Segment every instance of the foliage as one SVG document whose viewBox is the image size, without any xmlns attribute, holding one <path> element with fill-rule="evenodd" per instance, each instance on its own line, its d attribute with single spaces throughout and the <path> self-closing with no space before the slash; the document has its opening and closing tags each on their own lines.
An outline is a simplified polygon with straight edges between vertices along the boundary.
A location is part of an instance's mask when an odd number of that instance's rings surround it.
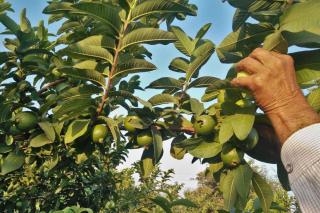
<svg viewBox="0 0 320 213">
<path fill-rule="evenodd" d="M 97 212 L 121 198 L 115 189 L 121 178 L 116 166 L 125 161 L 128 149 L 140 148 L 144 150 L 140 162 L 142 179 L 147 180 L 163 155 L 163 142 L 172 139 L 171 155 L 180 160 L 187 152 L 203 163 L 209 163 L 209 171 L 216 176 L 224 199 L 224 208 L 227 212 L 233 209 L 244 210 L 249 199 L 250 190 L 253 185 L 264 213 L 269 210 L 274 196 L 270 184 L 250 167 L 243 157 L 243 152 L 260 157 L 266 154 L 246 149 L 246 139 L 257 125 L 270 125 L 265 116 L 257 114 L 257 107 L 247 91 L 231 87 L 229 80 L 236 76 L 233 66 L 228 73 L 227 79 L 223 80 L 210 76 L 201 76 L 201 69 L 215 52 L 223 63 L 235 63 L 247 56 L 255 48 L 263 45 L 266 49 L 286 53 L 290 45 L 314 49 L 291 54 L 295 60 L 297 71 L 297 80 L 301 87 L 310 89 L 306 99 L 319 112 L 319 64 L 317 60 L 319 53 L 319 37 L 318 24 L 320 3 L 316 0 L 293 1 L 227 0 L 231 5 L 237 8 L 234 18 L 233 31 L 217 47 L 205 36 L 211 25 L 205 24 L 193 38 L 177 26 L 172 26 L 174 19 L 183 20 L 188 16 L 195 16 L 197 7 L 186 0 L 73 0 L 50 1 L 43 12 L 50 15 L 49 23 L 60 21 L 61 25 L 56 38 L 48 39 L 51 35 L 41 21 L 37 27 L 32 27 L 23 9 L 18 24 L 8 16 L 6 10 L 10 10 L 10 4 L 1 1 L 0 21 L 7 29 L 5 33 L 11 37 L 4 40 L 6 51 L 0 53 L 0 140 L 1 192 L 0 209 L 15 210 L 30 212 L 56 210 L 79 205 Z M 138 73 L 155 71 L 156 67 L 151 61 L 151 54 L 145 44 L 157 45 L 173 43 L 182 55 L 173 59 L 169 67 L 177 77 L 165 77 L 152 81 L 146 89 L 162 89 L 148 101 L 136 96 L 135 92 L 141 89 Z M 216 125 L 210 129 L 212 134 L 200 135 L 194 128 L 195 123 L 201 122 L 200 115 L 210 116 Z M 31 125 L 19 130 L 18 113 L 30 111 L 37 116 L 37 127 L 33 128 L 34 120 L 26 122 Z M 92 128 L 100 124 L 106 126 L 110 133 L 96 144 L 92 139 Z M 145 131 L 151 132 L 153 144 L 142 146 L 137 145 L 137 134 Z M 280 181 L 286 189 L 290 189 L 288 178 L 280 161 L 277 161 Z M 194 88 L 202 88 L 206 90 L 201 101 L 187 94 Z M 229 158 L 227 164 L 219 157 L 226 150 L 234 150 L 238 159 Z M 128 121 L 131 131 L 123 124 L 127 115 L 137 117 Z M 173 206 L 176 200 L 164 198 Z M 125 109 L 127 113 L 119 115 L 119 109 Z M 166 202 L 161 198 L 153 201 L 161 205 L 159 199 Z M 252 23 L 250 17 L 258 22 Z"/>
<path fill-rule="evenodd" d="M 224 207 L 223 193 L 219 189 L 218 183 L 216 182 L 214 177 L 206 174 L 208 172 L 202 172 L 197 175 L 196 179 L 198 182 L 198 188 L 191 190 L 187 190 L 184 194 L 186 198 L 196 203 L 200 207 L 197 209 L 187 209 L 184 207 L 179 208 L 177 212 L 216 212 Z M 267 182 L 271 185 L 274 192 L 272 208 L 271 207 L 270 212 L 291 212 L 298 209 L 296 202 L 294 197 L 289 196 L 288 192 L 283 189 L 278 181 L 272 178 L 268 178 Z M 262 210 L 257 196 L 254 192 L 252 187 L 249 194 L 249 200 L 245 208 L 244 212 L 261 212 Z M 264 177 L 268 176 L 266 170 L 253 164 L 249 163 L 257 173 Z"/>
</svg>

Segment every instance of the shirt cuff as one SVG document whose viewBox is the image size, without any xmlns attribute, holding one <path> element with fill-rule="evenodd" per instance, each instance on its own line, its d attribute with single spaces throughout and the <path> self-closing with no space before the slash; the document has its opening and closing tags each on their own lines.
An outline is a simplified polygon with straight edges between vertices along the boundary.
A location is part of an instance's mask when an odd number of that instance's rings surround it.
<svg viewBox="0 0 320 213">
<path fill-rule="evenodd" d="M 296 132 L 289 137 L 284 144 L 281 151 L 281 157 L 283 164 L 288 172 L 291 184 L 298 178 L 300 177 L 304 170 L 308 169 L 310 167 L 315 163 L 320 160 L 320 123 L 314 124 L 306 127 Z"/>
</svg>

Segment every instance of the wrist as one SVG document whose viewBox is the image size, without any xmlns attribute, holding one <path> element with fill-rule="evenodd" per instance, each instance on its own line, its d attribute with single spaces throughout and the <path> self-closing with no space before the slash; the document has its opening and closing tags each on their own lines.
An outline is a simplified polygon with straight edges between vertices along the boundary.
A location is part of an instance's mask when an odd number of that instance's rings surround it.
<svg viewBox="0 0 320 213">
<path fill-rule="evenodd" d="M 304 96 L 301 93 L 301 96 L 298 96 L 290 102 L 281 107 L 277 108 L 277 110 L 271 111 L 266 113 L 270 119 L 275 130 L 279 138 L 281 145 L 283 145 L 289 136 L 291 136 L 295 132 L 307 126 L 320 122 L 320 117 L 311 107 L 307 102 Z"/>
</svg>

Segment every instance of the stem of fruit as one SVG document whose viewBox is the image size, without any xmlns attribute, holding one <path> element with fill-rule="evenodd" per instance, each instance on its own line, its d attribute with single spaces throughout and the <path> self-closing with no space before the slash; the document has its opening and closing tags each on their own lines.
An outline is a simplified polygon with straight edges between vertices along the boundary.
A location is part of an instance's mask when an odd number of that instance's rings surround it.
<svg viewBox="0 0 320 213">
<path fill-rule="evenodd" d="M 98 117 L 100 115 L 103 110 L 105 104 L 108 98 L 110 89 L 114 86 L 112 85 L 113 75 L 117 67 L 119 59 L 119 55 L 121 51 L 121 45 L 124 34 L 129 24 L 131 16 L 131 10 L 130 10 L 126 20 L 124 23 L 124 25 L 119 35 L 119 38 L 117 46 L 115 50 L 115 52 L 111 70 L 110 70 L 108 78 L 107 86 L 106 86 L 104 94 L 97 110 Z"/>
</svg>

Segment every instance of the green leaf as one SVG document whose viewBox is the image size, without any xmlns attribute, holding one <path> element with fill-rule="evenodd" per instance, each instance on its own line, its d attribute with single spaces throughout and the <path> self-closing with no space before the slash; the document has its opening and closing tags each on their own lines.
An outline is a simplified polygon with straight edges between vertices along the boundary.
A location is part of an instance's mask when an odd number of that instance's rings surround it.
<svg viewBox="0 0 320 213">
<path fill-rule="evenodd" d="M 10 146 L 5 145 L 7 144 L 1 143 L 0 144 L 0 154 L 4 154 L 12 151 L 13 148 Z"/>
<path fill-rule="evenodd" d="M 194 114 L 195 112 L 195 115 L 201 115 L 205 109 L 204 106 L 205 105 L 198 100 L 199 99 L 191 98 L 190 101 L 191 110 Z"/>
<path fill-rule="evenodd" d="M 201 40 L 205 35 L 208 31 L 212 25 L 211 23 L 207 23 L 209 24 L 205 24 L 198 32 L 194 40 L 194 42 L 193 40 L 195 46 L 199 46 L 198 45 Z"/>
<path fill-rule="evenodd" d="M 6 158 L 4 158 L 1 167 L 1 175 L 5 175 L 18 169 L 23 166 L 23 165 L 25 161 L 25 157 L 23 153 L 17 152 L 19 153 L 14 152 L 10 152 Z"/>
<path fill-rule="evenodd" d="M 283 34 L 279 31 L 275 31 L 275 32 L 267 36 L 264 42 L 263 47 L 267 50 L 271 51 L 275 51 L 282 54 L 287 54 L 288 52 L 288 44 L 287 42 L 282 35 Z"/>
<path fill-rule="evenodd" d="M 228 117 L 224 119 L 221 124 L 219 132 L 219 141 L 222 145 L 223 144 L 229 141 L 233 135 L 234 133 L 231 121 L 231 119 L 232 118 Z"/>
<path fill-rule="evenodd" d="M 191 56 L 194 50 L 195 46 L 191 38 L 189 38 L 187 34 L 180 28 L 178 27 L 172 26 L 171 29 L 172 32 L 174 33 L 178 40 L 175 43 L 175 47 L 182 53 L 188 56 Z"/>
<path fill-rule="evenodd" d="M 0 14 L 0 22 L 11 32 L 15 35 L 17 35 L 17 34 L 20 29 L 19 25 L 12 19 L 4 13 L 2 14 Z"/>
<path fill-rule="evenodd" d="M 86 97 L 90 98 L 93 94 L 94 95 L 98 94 L 102 92 L 102 89 L 96 86 L 92 85 L 86 85 L 82 84 L 82 85 L 75 87 L 69 89 L 64 91 L 58 97 L 58 99 L 63 101 L 81 97 Z"/>
<path fill-rule="evenodd" d="M 95 36 L 90 36 L 76 43 L 78 44 L 85 47 L 88 46 L 95 47 L 99 47 L 101 48 L 114 50 L 115 48 L 115 39 L 104 35 L 93 35 Z"/>
<path fill-rule="evenodd" d="M 26 14 L 26 9 L 24 9 L 21 11 L 20 18 L 20 27 L 21 31 L 27 33 L 31 31 L 32 29 L 30 21 L 27 19 Z"/>
<path fill-rule="evenodd" d="M 78 138 L 82 136 L 87 132 L 89 124 L 90 124 L 90 120 L 75 120 L 69 125 L 67 131 L 65 135 L 65 140 L 64 140 L 66 144 L 68 144 L 72 142 Z"/>
<path fill-rule="evenodd" d="M 274 32 L 274 29 L 272 25 L 265 23 L 256 24 L 252 24 L 246 23 L 240 28 L 235 32 L 230 33 L 220 44 L 217 48 L 217 53 L 219 58 L 221 62 L 226 63 L 233 63 L 237 62 L 246 56 L 250 54 L 252 50 L 261 44 L 266 36 Z"/>
<path fill-rule="evenodd" d="M 217 156 L 221 151 L 222 149 L 222 147 L 220 143 L 213 142 L 209 143 L 205 142 L 203 142 L 197 146 L 196 147 L 191 149 L 187 147 L 186 148 L 191 155 L 198 158 L 209 158 Z"/>
<path fill-rule="evenodd" d="M 201 68 L 210 58 L 213 53 L 214 53 L 215 47 L 213 43 L 209 41 L 206 42 L 196 49 L 194 53 L 189 66 L 188 69 L 186 77 L 186 82 L 189 82 L 194 76 Z"/>
<path fill-rule="evenodd" d="M 160 196 L 158 196 L 154 198 L 150 198 L 150 200 L 160 207 L 167 213 L 172 213 L 171 209 L 171 205 L 169 201 L 165 198 Z"/>
<path fill-rule="evenodd" d="M 183 206 L 191 208 L 198 208 L 198 206 L 194 203 L 191 201 L 187 199 L 180 199 L 173 201 L 171 204 L 171 206 Z"/>
<path fill-rule="evenodd" d="M 0 13 L 2 13 L 6 11 L 7 10 L 8 10 L 12 11 L 11 6 L 11 4 L 9 3 L 4 2 L 6 3 L 1 3 L 0 6 Z"/>
<path fill-rule="evenodd" d="M 162 156 L 163 148 L 163 142 L 162 138 L 161 133 L 155 126 L 152 126 L 151 129 L 152 134 L 153 138 L 153 142 L 154 156 L 155 163 L 158 163 L 160 160 Z"/>
<path fill-rule="evenodd" d="M 14 56 L 14 54 L 10 52 L 0 52 L 0 64 L 2 64 L 10 60 L 10 57 Z"/>
<path fill-rule="evenodd" d="M 117 90 L 119 91 L 110 91 L 109 96 L 112 97 L 121 97 L 129 99 L 133 99 L 137 101 L 143 105 L 144 106 L 150 109 L 152 109 L 152 106 L 150 102 L 149 104 L 149 102 L 142 99 L 136 96 L 135 96 L 130 92 L 122 90 Z"/>
<path fill-rule="evenodd" d="M 277 175 L 280 182 L 283 188 L 287 191 L 291 191 L 291 187 L 290 184 L 288 174 L 284 166 L 281 161 L 277 164 Z"/>
<path fill-rule="evenodd" d="M 221 90 L 224 89 L 230 89 L 234 88 L 230 83 L 230 81 L 228 80 L 219 80 L 212 82 L 212 84 L 207 88 L 205 92 L 208 93 L 216 92 Z"/>
<path fill-rule="evenodd" d="M 258 174 L 254 172 L 253 174 L 252 181 L 253 187 L 261 203 L 261 206 L 263 210 L 265 213 L 269 212 L 270 207 L 273 199 L 273 194 L 271 186 Z"/>
<path fill-rule="evenodd" d="M 189 61 L 181 57 L 179 57 L 174 59 L 173 59 L 169 66 L 169 69 L 173 71 L 178 72 L 186 73 L 188 70 L 189 65 Z"/>
<path fill-rule="evenodd" d="M 295 62 L 297 81 L 301 86 L 305 86 L 306 85 L 315 83 L 314 81 L 320 80 L 320 63 L 319 59 L 320 55 L 320 50 L 312 50 L 310 51 L 303 51 L 291 54 Z"/>
<path fill-rule="evenodd" d="M 107 124 L 110 130 L 114 140 L 118 142 L 120 141 L 120 132 L 119 127 L 117 122 L 111 118 L 107 117 L 102 117 L 105 121 Z"/>
<path fill-rule="evenodd" d="M 244 201 L 247 201 L 247 199 L 249 195 L 251 184 L 251 180 L 253 175 L 253 171 L 252 170 L 248 164 L 242 164 L 237 167 L 234 172 L 235 172 L 235 185 L 237 192 Z"/>
<path fill-rule="evenodd" d="M 42 122 L 38 123 L 38 124 L 43 131 L 44 131 L 45 135 L 50 141 L 54 142 L 55 140 L 56 135 L 55 130 L 52 124 L 48 122 Z"/>
<path fill-rule="evenodd" d="M 141 59 L 133 59 L 126 62 L 118 64 L 118 65 L 114 73 L 113 77 L 120 75 L 121 76 L 135 73 L 146 72 L 152 71 L 157 69 L 155 65 L 145 60 Z"/>
<path fill-rule="evenodd" d="M 320 33 L 318 20 L 320 19 L 320 13 L 319 15 L 320 6 L 320 2 L 317 0 L 311 0 L 301 3 L 295 4 L 289 7 L 280 18 L 280 29 L 290 45 L 295 45 L 309 47 L 314 47 L 315 45 L 320 46 Z"/>
<path fill-rule="evenodd" d="M 44 14 L 54 14 L 65 13 L 72 10 L 73 9 L 72 7 L 72 3 L 66 2 L 51 2 L 43 11 Z"/>
<path fill-rule="evenodd" d="M 278 0 L 274 1 L 264 0 L 246 0 L 242 1 L 236 0 L 228 0 L 228 1 L 232 6 L 245 10 L 249 12 L 253 12 L 257 11 L 266 10 L 270 8 L 279 8 L 288 2 L 285 0 Z"/>
<path fill-rule="evenodd" d="M 234 32 L 238 30 L 246 21 L 250 16 L 250 14 L 247 10 L 237 9 L 233 17 L 233 19 L 232 28 Z"/>
<path fill-rule="evenodd" d="M 179 148 L 185 148 L 189 150 L 193 149 L 200 145 L 200 144 L 204 142 L 205 141 L 201 138 L 189 138 L 184 140 L 183 140 L 176 143 L 174 144 Z"/>
<path fill-rule="evenodd" d="M 315 111 L 319 112 L 320 110 L 320 88 L 319 88 L 312 90 L 308 96 L 307 95 L 307 100 L 311 107 L 312 107 L 316 110 Z"/>
<path fill-rule="evenodd" d="M 221 186 L 220 187 L 223 194 L 224 202 L 224 209 L 228 211 L 230 211 L 234 206 L 236 202 L 237 196 L 236 182 L 236 178 L 235 171 L 233 170 L 229 170 L 226 176 L 222 179 L 220 181 Z"/>
<path fill-rule="evenodd" d="M 75 14 L 82 15 L 84 15 L 92 17 L 110 26 L 117 32 L 119 32 L 122 25 L 121 19 L 119 13 L 120 15 L 120 9 L 109 4 L 94 2 L 81 2 L 81 3 L 73 5 L 72 7 L 76 8 L 78 10 L 72 10 L 71 12 Z"/>
<path fill-rule="evenodd" d="M 160 14 L 181 13 L 185 13 L 189 15 L 195 16 L 197 14 L 192 10 L 183 5 L 173 1 L 163 0 L 148 0 L 150 1 L 145 1 L 138 5 L 132 10 L 131 19 L 132 21 L 148 15 L 160 13 Z"/>
<path fill-rule="evenodd" d="M 174 104 L 178 104 L 178 99 L 173 96 L 169 94 L 158 94 L 154 96 L 149 99 L 148 102 L 149 102 L 154 106 L 158 105 L 174 103 Z"/>
<path fill-rule="evenodd" d="M 67 74 L 67 75 L 78 79 L 91 81 L 96 83 L 102 86 L 105 86 L 105 80 L 104 76 L 100 73 L 94 70 L 76 69 L 78 68 L 68 67 L 64 67 L 59 69 L 60 72 Z"/>
<path fill-rule="evenodd" d="M 204 77 L 200 77 L 196 79 L 189 84 L 188 88 L 203 88 L 207 87 L 211 85 L 215 82 L 219 80 L 218 78 L 209 76 L 202 76 Z"/>
<path fill-rule="evenodd" d="M 127 34 L 123 39 L 121 45 L 121 49 L 119 50 L 123 50 L 128 47 L 137 44 L 145 43 L 150 44 L 168 44 L 175 41 L 176 39 L 175 35 L 173 33 L 158 29 L 152 28 L 139 28 Z"/>
<path fill-rule="evenodd" d="M 142 178 L 148 178 L 152 172 L 154 168 L 154 162 L 153 158 L 154 156 L 153 149 L 152 149 L 148 148 L 150 149 L 145 149 L 142 155 L 142 157 L 140 163 L 141 168 L 142 172 Z"/>
<path fill-rule="evenodd" d="M 113 63 L 113 55 L 107 50 L 103 48 L 98 46 L 94 46 L 79 44 L 73 44 L 59 51 L 58 53 L 63 55 L 67 55 L 71 57 L 82 59 L 88 59 L 103 60 L 109 62 L 110 64 Z"/>
<path fill-rule="evenodd" d="M 10 103 L 7 103 L 3 102 L 5 103 L 0 103 L 0 123 L 6 122 L 6 121 L 10 119 L 11 115 L 11 109 L 12 107 Z"/>
<path fill-rule="evenodd" d="M 45 134 L 41 134 L 31 139 L 30 144 L 30 146 L 36 148 L 41 147 L 45 145 L 53 143 L 53 141 L 48 138 Z"/>
<path fill-rule="evenodd" d="M 63 33 L 71 31 L 76 29 L 82 27 L 81 23 L 77 21 L 67 21 L 65 22 L 64 22 L 57 32 L 58 36 L 59 35 Z"/>
<path fill-rule="evenodd" d="M 182 82 L 176 79 L 169 77 L 164 77 L 159 79 L 158 79 L 149 84 L 150 85 L 145 88 L 160 89 L 166 89 L 170 88 L 181 89 L 183 85 Z"/>
<path fill-rule="evenodd" d="M 237 115 L 232 115 L 230 119 L 231 119 L 231 124 L 233 129 L 236 136 L 239 140 L 243 140 L 246 139 L 250 132 L 253 126 L 255 118 L 254 115 L 242 114 L 235 114 Z"/>
</svg>

